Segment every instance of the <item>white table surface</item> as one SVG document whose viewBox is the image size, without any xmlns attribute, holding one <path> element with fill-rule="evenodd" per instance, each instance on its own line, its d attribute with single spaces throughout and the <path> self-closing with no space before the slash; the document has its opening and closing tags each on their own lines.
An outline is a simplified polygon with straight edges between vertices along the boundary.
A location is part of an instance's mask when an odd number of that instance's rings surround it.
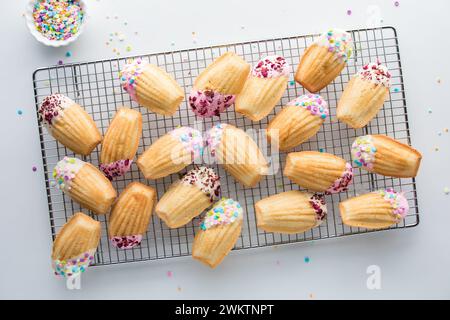
<svg viewBox="0 0 450 320">
<path fill-rule="evenodd" d="M 27 1 L 2 1 L 1 20 L 1 85 L 0 104 L 4 113 L 0 120 L 2 163 L 0 212 L 3 247 L 1 255 L 0 298 L 58 298 L 67 299 L 120 298 L 182 299 L 211 298 L 215 299 L 236 298 L 302 299 L 353 298 L 450 298 L 450 196 L 444 194 L 444 188 L 450 186 L 450 134 L 442 132 L 449 127 L 450 70 L 448 60 L 450 22 L 443 14 L 450 10 L 450 2 L 443 0 L 416 1 L 400 0 L 400 6 L 395 8 L 393 0 L 303 1 L 232 0 L 222 1 L 199 1 L 89 0 L 91 17 L 88 27 L 78 41 L 67 48 L 56 49 L 44 47 L 29 34 L 22 16 Z M 417 181 L 421 219 L 420 227 L 412 229 L 245 252 L 231 255 L 215 272 L 188 258 L 90 269 L 82 278 L 82 290 L 68 291 L 63 281 L 54 277 L 49 267 L 51 244 L 46 197 L 32 86 L 32 73 L 35 68 L 56 64 L 59 59 L 68 62 L 113 57 L 112 47 L 105 44 L 111 32 L 123 32 L 127 39 L 119 47 L 124 54 L 126 44 L 132 44 L 131 55 L 208 45 L 319 32 L 331 26 L 351 29 L 366 27 L 373 3 L 380 10 L 384 25 L 393 25 L 398 29 L 407 96 L 409 117 L 413 143 L 424 155 L 423 164 Z M 366 287 L 366 268 L 371 265 L 379 265 L 382 273 L 382 289 L 373 291 Z M 192 31 L 196 32 L 197 43 L 193 44 Z M 64 56 L 69 49 L 73 54 L 70 59 Z M 309 263 L 304 262 L 305 255 L 311 258 Z M 352 10 L 352 16 L 347 15 L 348 8 Z M 24 113 L 20 116 L 16 113 L 19 109 Z"/>
</svg>

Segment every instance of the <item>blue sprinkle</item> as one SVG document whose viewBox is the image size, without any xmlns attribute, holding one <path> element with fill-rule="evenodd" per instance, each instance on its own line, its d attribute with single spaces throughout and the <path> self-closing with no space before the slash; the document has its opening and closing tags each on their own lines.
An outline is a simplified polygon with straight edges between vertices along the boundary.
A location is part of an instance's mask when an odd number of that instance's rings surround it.
<svg viewBox="0 0 450 320">
<path fill-rule="evenodd" d="M 305 257 L 304 260 L 305 263 L 309 263 L 310 262 L 310 258 L 309 257 Z"/>
<path fill-rule="evenodd" d="M 71 57 L 72 55 L 71 51 L 67 51 L 66 53 L 66 57 Z"/>
<path fill-rule="evenodd" d="M 20 115 L 24 114 L 23 113 L 23 111 L 19 109 L 18 111 L 17 109 L 17 114 Z"/>
</svg>

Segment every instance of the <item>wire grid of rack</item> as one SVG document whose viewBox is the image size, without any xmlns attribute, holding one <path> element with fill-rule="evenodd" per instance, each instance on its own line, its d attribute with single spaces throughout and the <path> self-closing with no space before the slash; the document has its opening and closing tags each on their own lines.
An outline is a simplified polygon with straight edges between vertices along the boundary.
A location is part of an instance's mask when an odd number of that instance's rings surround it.
<svg viewBox="0 0 450 320">
<path fill-rule="evenodd" d="M 219 118 L 198 121 L 185 100 L 174 117 L 166 117 L 151 113 L 131 100 L 128 94 L 121 89 L 118 74 L 128 58 L 118 58 L 37 69 L 33 75 L 36 109 L 45 96 L 57 92 L 67 95 L 86 108 L 104 134 L 118 107 L 127 105 L 143 113 L 143 134 L 138 152 L 140 154 L 162 135 L 178 126 L 194 126 L 201 130 L 206 130 L 219 122 L 229 123 L 245 130 L 254 129 L 252 133 L 261 133 L 282 106 L 306 91 L 293 81 L 294 72 L 304 51 L 319 35 L 307 35 L 207 47 L 145 55 L 140 57 L 163 68 L 175 78 L 188 95 L 198 74 L 216 58 L 227 51 L 233 51 L 253 65 L 263 56 L 276 54 L 284 56 L 292 66 L 291 77 L 288 88 L 279 104 L 270 116 L 258 123 L 254 123 L 230 109 Z M 397 33 L 395 29 L 390 27 L 350 31 L 355 42 L 355 55 L 339 77 L 320 93 L 329 103 L 331 117 L 326 121 L 318 135 L 294 151 L 311 150 L 332 153 L 350 161 L 350 146 L 356 137 L 367 134 L 385 134 L 404 142 L 411 144 Z M 267 177 L 254 189 L 244 188 L 219 166 L 212 165 L 221 175 L 223 196 L 234 198 L 240 202 L 246 212 L 241 236 L 236 245 L 235 250 L 286 244 L 374 232 L 343 225 L 338 210 L 339 202 L 354 196 L 382 188 L 392 187 L 406 194 L 411 209 L 404 221 L 390 229 L 402 229 L 416 226 L 420 223 L 415 180 L 388 178 L 355 169 L 354 183 L 347 192 L 327 197 L 329 214 L 327 220 L 319 227 L 299 235 L 286 235 L 267 233 L 257 228 L 254 211 L 254 203 L 262 198 L 282 192 L 299 188 L 282 175 L 286 154 L 271 154 L 263 136 L 255 134 L 255 138 L 272 163 L 276 173 Z M 83 209 L 68 197 L 52 186 L 51 173 L 55 164 L 64 156 L 75 156 L 72 152 L 56 141 L 39 125 L 39 129 L 52 235 L 53 239 L 63 225 L 75 212 L 82 211 L 102 222 L 102 237 L 95 258 L 95 265 L 104 265 L 187 256 L 191 254 L 192 242 L 199 225 L 199 217 L 183 228 L 171 230 L 154 215 L 140 246 L 131 250 L 121 251 L 111 246 L 107 237 L 107 216 L 97 216 Z M 392 92 L 384 107 L 368 127 L 358 130 L 351 129 L 336 120 L 336 105 L 347 82 L 363 65 L 378 59 L 386 65 L 392 74 Z M 113 183 L 119 193 L 132 181 L 139 181 L 157 188 L 159 198 L 180 175 L 174 175 L 155 181 L 146 181 L 134 162 L 131 171 Z M 91 155 L 82 159 L 95 165 L 99 164 L 99 146 Z"/>
</svg>

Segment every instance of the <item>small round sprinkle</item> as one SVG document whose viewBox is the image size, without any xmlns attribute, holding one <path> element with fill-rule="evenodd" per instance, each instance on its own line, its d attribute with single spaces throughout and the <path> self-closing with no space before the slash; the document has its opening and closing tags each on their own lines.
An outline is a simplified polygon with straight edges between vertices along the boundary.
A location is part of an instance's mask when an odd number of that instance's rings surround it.
<svg viewBox="0 0 450 320">
<path fill-rule="evenodd" d="M 290 81 L 289 84 L 291 86 L 295 86 L 295 81 Z"/>
<path fill-rule="evenodd" d="M 449 187 L 445 187 L 444 189 L 444 193 L 447 195 L 450 195 L 450 188 Z"/>
<path fill-rule="evenodd" d="M 395 1 L 394 3 L 395 7 L 399 7 L 400 6 L 400 2 L 399 1 Z"/>
<path fill-rule="evenodd" d="M 23 111 L 19 109 L 18 111 L 17 109 L 17 113 L 19 116 L 23 114 Z"/>
<path fill-rule="evenodd" d="M 32 169 L 33 172 L 36 172 L 37 171 L 37 167 L 35 166 L 33 166 Z"/>
<path fill-rule="evenodd" d="M 58 63 L 58 65 L 62 65 L 65 63 L 61 60 L 59 60 Z"/>
<path fill-rule="evenodd" d="M 57 0 L 39 0 L 34 4 L 33 15 L 34 24 L 37 30 L 47 39 L 57 41 L 66 40 L 77 34 L 84 20 L 84 12 L 78 0 L 63 1 Z"/>
<path fill-rule="evenodd" d="M 348 16 L 352 15 L 352 10 L 348 9 L 350 10 L 347 10 L 347 15 L 350 15 Z"/>
<path fill-rule="evenodd" d="M 395 88 L 392 90 L 396 93 L 397 93 L 401 90 L 399 88 Z"/>
<path fill-rule="evenodd" d="M 304 258 L 304 262 L 307 263 L 311 262 L 310 261 L 310 259 L 308 256 Z"/>
<path fill-rule="evenodd" d="M 72 52 L 71 51 L 67 51 L 66 53 L 66 57 L 71 57 L 72 56 Z"/>
</svg>

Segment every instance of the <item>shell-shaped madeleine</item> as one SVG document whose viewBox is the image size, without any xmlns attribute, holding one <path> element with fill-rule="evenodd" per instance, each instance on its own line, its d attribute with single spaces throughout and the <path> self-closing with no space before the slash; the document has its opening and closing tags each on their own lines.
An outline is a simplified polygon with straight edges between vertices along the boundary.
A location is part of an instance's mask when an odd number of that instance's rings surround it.
<svg viewBox="0 0 450 320">
<path fill-rule="evenodd" d="M 317 192 L 337 193 L 347 190 L 352 181 L 353 177 L 352 167 L 343 159 L 331 154 L 316 152 L 307 152 L 290 153 L 287 157 L 284 171 L 284 175 L 300 186 L 309 190 Z"/>
<path fill-rule="evenodd" d="M 203 137 L 199 131 L 188 127 L 182 127 L 172 131 L 155 141 L 137 160 L 137 165 L 144 175 L 146 179 L 159 179 L 180 171 L 185 168 L 197 159 L 203 155 Z"/>
<path fill-rule="evenodd" d="M 352 156 L 354 164 L 368 171 L 391 177 L 404 178 L 411 178 L 416 177 L 420 166 L 422 157 L 421 153 L 410 146 L 384 135 L 370 135 L 368 136 L 358 137 L 352 145 Z"/>
<path fill-rule="evenodd" d="M 189 97 L 189 103 L 194 113 L 201 118 L 208 118 L 218 116 L 235 103 L 236 95 L 241 92 L 243 88 L 250 70 L 250 66 L 242 58 L 231 52 L 226 52 L 218 58 L 202 72 L 200 74 L 195 81 L 194 85 Z"/>
<path fill-rule="evenodd" d="M 53 245 L 52 254 L 52 265 L 56 275 L 68 277 L 84 272 L 94 259 L 94 254 L 100 241 L 101 231 L 101 227 L 100 222 L 94 220 L 83 213 L 79 212 L 74 215 L 62 228 L 57 235 Z"/>
<path fill-rule="evenodd" d="M 141 59 L 129 60 L 119 75 L 122 86 L 130 95 L 134 101 L 136 101 L 141 105 L 156 113 L 167 116 L 172 115 L 177 111 L 184 98 L 184 91 L 175 80 L 167 72 L 160 68 Z"/>
<path fill-rule="evenodd" d="M 347 85 L 339 102 L 337 110 L 337 115 L 338 119 L 353 128 L 358 129 L 367 125 L 377 114 L 382 107 L 389 95 L 390 82 L 391 76 L 387 68 L 379 62 L 365 65 L 362 69 Z"/>
<path fill-rule="evenodd" d="M 256 186 L 268 171 L 268 164 L 255 141 L 247 134 L 242 130 L 227 124 L 218 124 L 208 131 L 206 138 L 206 142 L 210 149 L 212 155 L 216 157 L 217 162 L 223 165 L 225 169 L 238 181 L 247 187 L 252 187 Z"/>
<path fill-rule="evenodd" d="M 142 116 L 140 112 L 127 108 L 120 108 L 113 119 L 106 133 L 102 144 L 102 148 L 100 160 L 101 163 L 100 168 L 110 180 L 123 175 L 130 170 L 130 168 L 139 146 L 139 142 L 142 134 Z"/>
<path fill-rule="evenodd" d="M 346 65 L 347 61 L 352 54 L 353 41 L 350 34 L 344 31 L 337 29 L 331 29 L 321 35 L 317 41 L 307 49 L 300 62 L 295 76 L 295 80 L 306 88 L 310 92 L 315 93 L 323 89 L 337 77 L 342 71 Z"/>
<path fill-rule="evenodd" d="M 270 123 L 267 129 L 267 135 L 268 141 L 272 144 L 278 143 L 280 151 L 287 151 L 296 147 L 316 135 L 319 131 L 325 120 L 329 115 L 329 111 L 327 103 L 320 95 L 309 94 L 300 97 L 290 102 Z"/>
<path fill-rule="evenodd" d="M 225 52 L 204 70 L 200 74 L 196 79 L 194 83 L 194 88 L 200 90 L 211 89 L 223 94 L 234 95 L 239 94 L 242 90 L 249 74 L 250 70 L 250 65 L 233 52 Z"/>
<path fill-rule="evenodd" d="M 259 121 L 269 115 L 282 97 L 287 87 L 287 83 L 289 78 L 290 68 L 284 57 L 278 56 L 268 56 L 258 62 L 254 67 L 250 76 L 246 82 L 243 89 L 236 99 L 235 104 L 235 110 L 254 121 Z"/>
<path fill-rule="evenodd" d="M 156 200 L 156 190 L 153 188 L 134 181 L 123 191 L 114 205 L 109 219 L 108 230 L 108 234 L 112 245 L 120 249 L 130 249 L 140 244 L 143 236 L 147 230 Z"/>
<path fill-rule="evenodd" d="M 272 196 L 259 201 L 255 204 L 255 208 L 258 227 L 265 231 L 286 234 L 296 234 L 305 232 L 319 226 L 325 220 L 327 213 L 327 209 L 324 196 L 316 194 L 308 193 L 297 191 L 290 191 Z"/>
<path fill-rule="evenodd" d="M 84 162 L 76 158 L 65 157 L 63 160 L 59 161 L 53 171 L 53 177 L 55 180 L 56 186 L 69 196 L 83 207 L 93 211 L 95 214 L 106 214 L 117 196 L 116 191 L 109 180 L 99 170 L 89 163 Z"/>
<path fill-rule="evenodd" d="M 39 120 L 47 129 L 50 134 L 59 142 L 77 154 L 85 155 L 89 155 L 101 141 L 102 137 L 91 116 L 79 105 L 69 98 L 61 94 L 52 94 L 44 99 L 38 111 Z"/>
<path fill-rule="evenodd" d="M 243 209 L 239 203 L 231 199 L 224 199 L 215 204 L 211 210 L 207 212 L 201 226 L 201 230 L 196 234 L 193 245 L 192 254 L 193 258 L 198 260 L 212 268 L 216 268 L 230 252 L 234 246 L 241 233 L 243 218 Z"/>
<path fill-rule="evenodd" d="M 192 170 L 185 175 L 182 179 L 174 183 L 167 191 L 159 201 L 156 207 L 155 212 L 166 224 L 170 228 L 178 228 L 187 224 L 195 217 L 199 215 L 213 203 L 219 199 L 221 193 L 220 188 L 220 179 L 213 169 L 205 167 L 201 167 Z"/>
<path fill-rule="evenodd" d="M 339 204 L 340 213 L 344 224 L 353 227 L 357 227 L 371 229 L 382 229 L 390 227 L 398 223 L 407 216 L 409 209 L 408 201 L 403 194 L 395 192 L 393 189 L 387 189 L 367 194 L 344 201 Z"/>
</svg>

